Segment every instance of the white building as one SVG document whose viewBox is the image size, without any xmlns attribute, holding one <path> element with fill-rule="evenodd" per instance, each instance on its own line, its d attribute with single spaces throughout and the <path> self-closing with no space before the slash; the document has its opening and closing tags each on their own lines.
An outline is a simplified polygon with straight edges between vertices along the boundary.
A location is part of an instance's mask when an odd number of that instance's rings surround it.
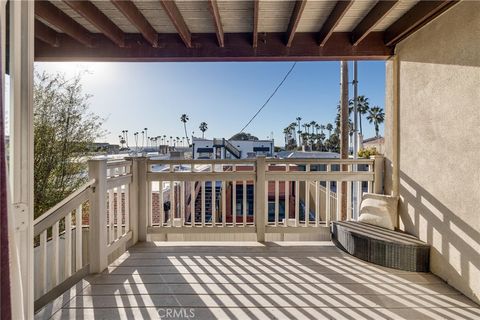
<svg viewBox="0 0 480 320">
<path fill-rule="evenodd" d="M 274 146 L 274 140 L 237 140 L 215 139 L 211 140 L 207 139 L 192 137 L 192 145 L 193 159 L 238 159 L 253 158 L 259 155 L 273 156 Z"/>
</svg>

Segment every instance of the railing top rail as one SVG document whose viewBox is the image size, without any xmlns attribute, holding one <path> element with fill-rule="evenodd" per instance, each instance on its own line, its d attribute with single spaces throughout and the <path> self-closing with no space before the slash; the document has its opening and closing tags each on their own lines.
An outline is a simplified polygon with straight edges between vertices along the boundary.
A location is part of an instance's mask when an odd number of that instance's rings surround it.
<svg viewBox="0 0 480 320">
<path fill-rule="evenodd" d="M 171 165 L 189 165 L 196 164 L 200 165 L 202 164 L 206 165 L 210 164 L 221 165 L 219 164 L 232 165 L 250 165 L 256 163 L 256 159 L 252 159 L 247 159 L 180 159 L 176 160 L 172 159 L 148 159 L 147 161 L 148 165 L 158 164 Z M 266 158 L 266 164 L 365 164 L 369 165 L 374 163 L 374 159 L 329 159 L 315 158 L 317 159 L 307 158 L 284 159 Z"/>
<path fill-rule="evenodd" d="M 303 159 L 299 158 L 290 159 L 292 158 L 285 159 L 281 159 L 267 158 L 266 161 L 267 164 L 373 164 L 375 160 L 371 159 L 329 159 L 315 158 L 317 159 L 308 158 Z"/>
<path fill-rule="evenodd" d="M 107 166 L 108 169 L 119 167 L 131 164 L 131 161 L 127 160 L 111 160 L 113 161 L 108 161 L 106 166 Z"/>
<path fill-rule="evenodd" d="M 187 159 L 174 160 L 168 159 L 170 160 L 150 159 L 147 161 L 148 165 L 157 164 L 170 164 L 174 165 L 189 164 L 198 164 L 198 165 L 202 164 L 204 165 L 213 164 L 217 165 L 218 164 L 244 165 L 250 165 L 256 163 L 256 159 L 235 159 L 231 160 L 223 159 L 217 159 L 213 160 L 209 159 L 198 159 L 192 160 L 194 159 L 185 160 Z"/>
<path fill-rule="evenodd" d="M 34 220 L 34 227 L 39 226 L 43 222 L 50 218 L 75 199 L 80 196 L 96 182 L 95 179 L 91 179 L 86 183 L 72 193 L 57 204 L 39 217 Z M 35 235 L 39 234 L 39 233 L 52 225 L 57 221 L 61 219 L 68 214 L 68 210 L 62 215 L 56 218 L 58 219 L 53 219 L 51 225 L 43 226 L 40 231 L 35 230 Z"/>
</svg>

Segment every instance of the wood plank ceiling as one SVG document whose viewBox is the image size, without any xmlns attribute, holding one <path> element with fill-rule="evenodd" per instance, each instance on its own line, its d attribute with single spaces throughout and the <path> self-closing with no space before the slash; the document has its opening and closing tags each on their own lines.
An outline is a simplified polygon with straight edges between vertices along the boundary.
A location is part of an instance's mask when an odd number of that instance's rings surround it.
<svg viewBox="0 0 480 320">
<path fill-rule="evenodd" d="M 255 0 L 251 1 L 221 0 L 139 0 L 83 1 L 73 0 L 53 1 L 36 0 L 35 5 L 35 60 L 40 61 L 240 61 L 310 60 L 371 59 L 385 59 L 392 55 L 397 43 L 452 6 L 458 1 L 378 0 L 334 1 L 328 0 L 305 0 L 289 1 Z"/>
</svg>

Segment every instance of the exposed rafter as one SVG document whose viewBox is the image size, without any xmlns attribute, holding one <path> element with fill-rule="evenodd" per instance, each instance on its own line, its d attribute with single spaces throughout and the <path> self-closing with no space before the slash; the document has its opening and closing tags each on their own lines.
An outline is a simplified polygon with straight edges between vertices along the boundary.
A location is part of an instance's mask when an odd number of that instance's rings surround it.
<svg viewBox="0 0 480 320">
<path fill-rule="evenodd" d="M 35 20 L 35 37 L 54 47 L 58 47 L 59 46 L 59 42 L 58 33 L 54 30 L 43 23 L 36 19 Z"/>
<path fill-rule="evenodd" d="M 258 44 L 258 30 L 259 10 L 259 1 L 261 0 L 253 0 L 253 37 L 252 44 L 254 48 L 257 48 Z"/>
<path fill-rule="evenodd" d="M 192 39 L 191 34 L 185 22 L 183 17 L 180 12 L 174 1 L 170 0 L 160 0 L 161 5 L 175 27 L 179 35 L 184 43 L 188 48 L 192 48 Z"/>
<path fill-rule="evenodd" d="M 214 21 L 218 43 L 220 47 L 224 47 L 224 34 L 219 11 L 217 1 L 215 0 L 209 0 L 209 8 L 211 13 L 214 20 Z"/>
<path fill-rule="evenodd" d="M 264 41 L 260 41 L 257 48 L 253 48 L 251 44 L 251 32 L 246 33 L 229 33 L 228 38 L 228 50 L 218 47 L 215 34 L 194 34 L 196 46 L 188 49 L 176 34 L 162 34 L 160 40 L 165 46 L 161 50 L 141 44 L 142 35 L 138 34 L 126 34 L 126 47 L 120 49 L 102 34 L 97 36 L 95 50 L 86 48 L 60 33 L 60 47 L 54 48 L 40 41 L 36 42 L 36 61 L 309 61 L 354 59 L 361 60 L 372 60 L 385 59 L 393 55 L 393 48 L 385 46 L 383 42 L 383 33 L 375 32 L 370 33 L 358 46 L 352 46 L 349 32 L 332 33 L 330 41 L 323 47 L 319 47 L 316 38 L 317 33 L 297 33 L 293 44 L 287 51 L 285 47 L 285 33 L 264 33 Z"/>
<path fill-rule="evenodd" d="M 295 34 L 297 28 L 303 12 L 306 4 L 308 0 L 296 0 L 295 4 L 289 24 L 287 31 L 286 42 L 286 47 L 290 47 L 294 38 Z"/>
<path fill-rule="evenodd" d="M 124 34 L 121 29 L 116 26 L 108 17 L 93 4 L 89 1 L 73 0 L 65 0 L 63 1 L 79 14 L 87 20 L 112 41 L 119 46 L 122 47 L 124 46 Z"/>
<path fill-rule="evenodd" d="M 110 0 L 115 6 L 129 21 L 143 36 L 153 47 L 158 47 L 158 34 L 141 12 L 135 5 L 135 4 L 128 0 Z"/>
<path fill-rule="evenodd" d="M 419 28 L 439 14 L 443 12 L 459 1 L 420 1 L 412 8 L 388 28 L 385 32 L 385 43 L 389 46 L 394 45 L 407 36 Z"/>
<path fill-rule="evenodd" d="M 383 0 L 378 2 L 355 28 L 352 33 L 352 42 L 355 46 L 359 44 L 374 28 L 378 24 L 398 3 L 398 1 L 389 0 L 384 2 Z"/>
<path fill-rule="evenodd" d="M 319 33 L 318 37 L 318 41 L 320 46 L 324 46 L 327 42 L 331 36 L 335 28 L 338 24 L 347 11 L 353 3 L 353 1 L 338 1 L 327 19 L 323 25 Z"/>
<path fill-rule="evenodd" d="M 92 34 L 86 29 L 71 18 L 62 11 L 48 1 L 35 1 L 35 15 L 41 18 L 62 31 L 77 41 L 89 47 L 93 46 Z"/>
</svg>

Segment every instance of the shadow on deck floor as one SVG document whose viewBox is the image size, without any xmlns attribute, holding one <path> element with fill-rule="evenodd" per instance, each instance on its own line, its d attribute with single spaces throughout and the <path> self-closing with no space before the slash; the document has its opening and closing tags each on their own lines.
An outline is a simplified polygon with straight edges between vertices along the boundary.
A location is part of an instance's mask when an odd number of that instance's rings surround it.
<svg viewBox="0 0 480 320">
<path fill-rule="evenodd" d="M 75 319 L 366 319 L 480 319 L 480 307 L 435 276 L 428 273 L 414 273 L 376 266 L 350 256 L 339 250 L 330 242 L 281 242 L 261 244 L 254 242 L 159 242 L 137 244 L 110 265 L 104 273 L 87 277 L 37 314 L 35 318 Z"/>
</svg>

